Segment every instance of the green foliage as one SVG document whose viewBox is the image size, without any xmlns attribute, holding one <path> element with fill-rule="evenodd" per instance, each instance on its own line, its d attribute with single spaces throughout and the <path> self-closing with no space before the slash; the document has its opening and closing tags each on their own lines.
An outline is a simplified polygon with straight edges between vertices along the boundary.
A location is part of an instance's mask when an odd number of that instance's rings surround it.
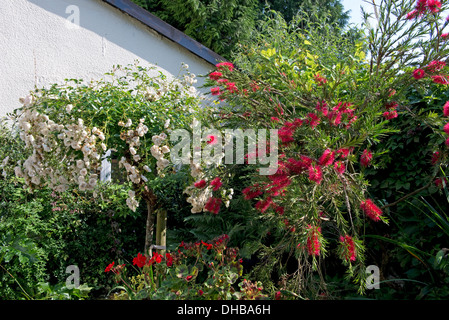
<svg viewBox="0 0 449 320">
<path fill-rule="evenodd" d="M 139 268 L 138 275 L 131 276 L 127 273 L 129 269 L 124 265 L 115 266 L 111 264 L 106 268 L 106 272 L 113 272 L 117 281 L 124 284 L 110 290 L 119 292 L 110 294 L 110 298 L 116 300 L 136 300 L 145 299 L 158 300 L 162 299 L 175 300 L 232 300 L 237 299 L 248 300 L 261 299 L 267 296 L 261 292 L 263 288 L 260 283 L 254 283 L 245 279 L 241 280 L 243 273 L 243 267 L 238 256 L 238 249 L 227 246 L 229 237 L 225 234 L 210 241 L 205 242 L 187 243 L 182 242 L 174 253 L 168 253 L 163 257 L 155 251 L 152 256 L 148 257 L 138 255 L 132 263 Z"/>
</svg>

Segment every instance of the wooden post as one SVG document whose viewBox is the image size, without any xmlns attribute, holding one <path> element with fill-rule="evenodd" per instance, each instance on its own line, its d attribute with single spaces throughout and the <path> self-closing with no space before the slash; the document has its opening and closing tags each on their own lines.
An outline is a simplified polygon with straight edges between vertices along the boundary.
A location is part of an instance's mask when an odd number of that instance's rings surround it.
<svg viewBox="0 0 449 320">
<path fill-rule="evenodd" d="M 156 234 L 156 246 L 161 247 L 166 247 L 166 228 L 167 214 L 166 210 L 162 209 L 157 210 Z M 158 250 L 160 254 L 165 255 L 165 249 L 160 249 Z"/>
</svg>

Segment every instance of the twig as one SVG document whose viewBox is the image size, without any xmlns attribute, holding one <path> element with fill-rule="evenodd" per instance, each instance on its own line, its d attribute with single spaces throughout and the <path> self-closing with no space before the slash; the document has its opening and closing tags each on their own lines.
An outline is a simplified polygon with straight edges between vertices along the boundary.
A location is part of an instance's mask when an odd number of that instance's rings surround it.
<svg viewBox="0 0 449 320">
<path fill-rule="evenodd" d="M 406 199 L 426 189 L 430 187 L 431 183 L 430 181 L 428 184 L 408 194 L 396 201 L 392 203 L 382 206 L 381 209 L 384 209 L 393 206 Z"/>
</svg>

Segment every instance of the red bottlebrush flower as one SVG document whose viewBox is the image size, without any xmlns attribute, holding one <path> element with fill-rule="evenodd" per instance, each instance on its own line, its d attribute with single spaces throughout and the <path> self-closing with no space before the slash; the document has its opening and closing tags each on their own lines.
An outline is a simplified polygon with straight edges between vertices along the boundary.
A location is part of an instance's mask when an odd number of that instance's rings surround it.
<svg viewBox="0 0 449 320">
<path fill-rule="evenodd" d="M 327 116 L 330 122 L 333 126 L 337 126 L 341 123 L 342 117 L 342 112 L 336 111 L 331 111 Z"/>
<path fill-rule="evenodd" d="M 173 264 L 173 258 L 170 253 L 166 253 L 166 263 L 167 267 L 171 267 Z"/>
<path fill-rule="evenodd" d="M 448 182 L 446 178 L 436 178 L 434 182 L 437 187 L 441 189 L 443 189 L 446 185 L 447 187 Z"/>
<path fill-rule="evenodd" d="M 133 258 L 133 265 L 137 265 L 140 269 L 141 268 L 145 265 L 146 261 L 147 260 L 145 256 L 140 253 L 138 253 L 137 257 Z"/>
<path fill-rule="evenodd" d="M 214 95 L 219 95 L 221 94 L 220 89 L 220 87 L 214 87 L 210 89 L 213 96 Z"/>
<path fill-rule="evenodd" d="M 449 101 L 448 101 L 444 104 L 443 109 L 443 116 L 445 117 L 449 117 Z"/>
<path fill-rule="evenodd" d="M 449 137 L 445 142 L 446 146 L 448 146 L 449 148 Z"/>
<path fill-rule="evenodd" d="M 413 72 L 413 77 L 418 80 L 424 77 L 425 75 L 425 71 L 422 69 L 415 69 Z"/>
<path fill-rule="evenodd" d="M 449 122 L 445 124 L 443 128 L 443 131 L 447 134 L 449 135 Z"/>
<path fill-rule="evenodd" d="M 365 149 L 362 154 L 360 160 L 362 166 L 365 167 L 369 166 L 371 164 L 372 158 L 372 154 L 370 150 Z"/>
<path fill-rule="evenodd" d="M 279 118 L 275 117 L 271 117 L 271 121 L 275 122 L 279 122 L 280 121 Z"/>
<path fill-rule="evenodd" d="M 387 111 L 383 113 L 383 117 L 388 120 L 393 119 L 398 117 L 398 114 L 396 110 L 391 110 L 393 111 Z"/>
<path fill-rule="evenodd" d="M 318 184 L 320 184 L 322 179 L 322 171 L 320 166 L 314 166 L 312 165 L 308 167 L 309 173 L 309 178 L 310 180 L 315 182 Z"/>
<path fill-rule="evenodd" d="M 439 161 L 440 157 L 440 153 L 437 151 L 435 151 L 432 155 L 431 164 L 434 165 Z"/>
<path fill-rule="evenodd" d="M 441 7 L 441 2 L 437 0 L 427 0 L 427 7 L 431 12 L 436 13 L 438 12 Z"/>
<path fill-rule="evenodd" d="M 394 110 L 398 107 L 398 103 L 394 101 L 393 101 L 386 103 L 385 108 L 388 110 Z"/>
<path fill-rule="evenodd" d="M 428 8 L 428 0 L 418 0 L 415 7 L 417 12 L 421 15 L 425 13 L 427 13 L 426 12 Z"/>
<path fill-rule="evenodd" d="M 234 82 L 227 82 L 226 85 L 228 91 L 232 93 L 234 93 L 238 92 L 238 90 Z"/>
<path fill-rule="evenodd" d="M 217 81 L 219 79 L 224 75 L 222 73 L 218 71 L 213 71 L 215 72 L 211 72 L 209 76 L 210 79 L 213 80 Z"/>
<path fill-rule="evenodd" d="M 217 82 L 219 84 L 225 84 L 229 82 L 229 80 L 227 79 L 218 79 Z"/>
<path fill-rule="evenodd" d="M 322 86 L 322 85 L 326 84 L 327 80 L 327 79 L 321 76 L 320 74 L 316 74 L 314 77 L 315 81 L 315 83 L 316 81 L 318 86 Z"/>
<path fill-rule="evenodd" d="M 306 245 L 307 250 L 309 255 L 319 256 L 320 254 L 321 246 L 320 239 L 321 233 L 321 229 L 319 226 L 315 226 L 307 225 L 309 230 Z"/>
<path fill-rule="evenodd" d="M 440 37 L 442 40 L 446 40 L 449 39 L 449 33 L 444 33 L 443 34 L 442 33 Z"/>
<path fill-rule="evenodd" d="M 112 262 L 112 263 L 108 265 L 105 269 L 105 272 L 110 272 L 114 265 L 114 262 Z"/>
<path fill-rule="evenodd" d="M 288 127 L 284 126 L 278 130 L 278 136 L 283 143 L 286 144 L 290 143 L 290 142 L 294 141 L 293 134 L 294 132 L 292 127 Z"/>
<path fill-rule="evenodd" d="M 267 197 L 266 199 L 258 201 L 255 206 L 261 213 L 264 213 L 267 209 L 268 211 L 269 207 L 273 204 L 272 198 L 271 197 Z"/>
<path fill-rule="evenodd" d="M 204 292 L 202 292 L 204 291 L 200 289 L 199 291 L 198 289 L 198 295 L 201 296 L 202 296 Z"/>
<path fill-rule="evenodd" d="M 346 167 L 345 169 L 345 164 L 341 161 L 337 161 L 336 163 L 335 161 L 334 167 L 338 174 L 342 175 L 345 171 Z"/>
<path fill-rule="evenodd" d="M 347 158 L 349 154 L 350 151 L 352 151 L 348 148 L 342 148 L 338 150 L 337 149 L 337 154 L 341 154 L 341 158 Z"/>
<path fill-rule="evenodd" d="M 340 236 L 340 242 L 343 248 L 343 258 L 347 261 L 355 261 L 356 259 L 356 250 L 355 243 L 352 237 L 348 235 L 343 236 Z"/>
<path fill-rule="evenodd" d="M 222 201 L 222 200 L 218 198 L 210 197 L 206 203 L 204 209 L 215 214 L 218 214 Z"/>
<path fill-rule="evenodd" d="M 207 183 L 206 182 L 203 178 L 202 180 L 195 182 L 194 185 L 196 188 L 201 189 L 205 187 Z"/>
<path fill-rule="evenodd" d="M 210 185 L 213 186 L 213 191 L 217 191 L 222 185 L 222 183 L 220 177 L 217 177 L 211 181 Z"/>
<path fill-rule="evenodd" d="M 432 75 L 432 80 L 434 83 L 446 85 L 449 84 L 449 81 L 448 76 L 442 75 L 434 75 L 433 77 Z"/>
<path fill-rule="evenodd" d="M 217 64 L 216 63 L 216 67 L 220 70 L 222 71 L 225 67 L 226 68 L 230 71 L 232 72 L 234 68 L 234 65 L 232 63 L 228 62 L 221 62 Z"/>
<path fill-rule="evenodd" d="M 320 119 L 317 115 L 313 113 L 309 113 L 308 116 L 309 119 L 307 120 L 309 124 L 312 128 L 314 128 L 320 123 Z"/>
<path fill-rule="evenodd" d="M 431 62 L 430 63 L 426 68 L 429 73 L 434 73 L 442 70 L 446 64 L 444 61 L 441 61 L 435 60 Z"/>
<path fill-rule="evenodd" d="M 417 10 L 414 10 L 408 13 L 407 14 L 406 19 L 411 20 L 417 17 L 419 13 Z"/>
<path fill-rule="evenodd" d="M 324 101 L 320 102 L 318 102 L 316 106 L 316 110 L 320 111 L 323 115 L 323 116 L 327 116 L 329 111 L 328 108 L 328 106 L 326 102 Z"/>
<path fill-rule="evenodd" d="M 242 190 L 242 192 L 244 195 L 244 199 L 247 200 L 253 199 L 260 195 L 264 194 L 263 193 L 259 188 L 258 190 L 258 185 L 253 185 L 255 186 L 246 187 L 246 188 Z"/>
<path fill-rule="evenodd" d="M 322 155 L 319 159 L 319 165 L 324 166 L 328 166 L 332 164 L 334 162 L 335 158 L 334 151 L 333 153 L 330 149 L 326 149 Z"/>
<path fill-rule="evenodd" d="M 365 214 L 371 219 L 374 221 L 379 221 L 382 214 L 382 210 L 373 203 L 371 199 L 367 199 L 367 200 L 361 202 L 360 207 Z"/>
<path fill-rule="evenodd" d="M 275 300 L 280 300 L 281 298 L 281 292 L 279 291 L 278 290 L 275 294 Z"/>
<path fill-rule="evenodd" d="M 256 82 L 252 82 L 251 84 L 250 82 L 250 86 L 253 92 L 255 92 L 260 88 L 257 84 Z"/>
</svg>

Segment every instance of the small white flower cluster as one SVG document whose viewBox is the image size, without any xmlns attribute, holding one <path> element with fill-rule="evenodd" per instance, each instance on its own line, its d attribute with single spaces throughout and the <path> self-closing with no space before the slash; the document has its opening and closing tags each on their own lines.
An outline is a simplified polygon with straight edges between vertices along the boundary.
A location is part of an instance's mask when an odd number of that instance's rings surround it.
<svg viewBox="0 0 449 320">
<path fill-rule="evenodd" d="M 165 145 L 161 146 L 163 142 L 167 139 L 167 135 L 163 132 L 158 135 L 156 135 L 152 137 L 153 145 L 150 149 L 152 156 L 157 160 L 156 165 L 157 165 L 158 173 L 161 177 L 162 177 L 166 176 L 161 172 L 170 164 L 169 160 L 164 158 L 164 155 L 170 152 L 169 146 Z"/>
<path fill-rule="evenodd" d="M 98 176 L 96 171 L 100 168 L 102 151 L 108 149 L 104 143 L 105 135 L 97 128 L 90 129 L 84 125 L 83 119 L 70 119 L 76 123 L 70 123 L 65 125 L 56 123 L 46 115 L 42 114 L 31 108 L 26 108 L 18 122 L 18 126 L 21 130 L 20 137 L 25 143 L 27 148 L 33 149 L 33 154 L 24 161 L 23 166 L 19 163 L 15 170 L 16 177 L 24 178 L 28 187 L 46 185 L 59 193 L 66 191 L 71 183 L 76 183 L 81 191 L 93 190 L 97 184 Z M 23 98 L 24 106 L 29 106 L 31 98 Z M 59 161 L 63 158 L 62 165 L 56 169 L 55 163 Z M 73 150 L 82 152 L 82 160 L 79 152 L 73 152 Z"/>
<path fill-rule="evenodd" d="M 125 141 L 128 145 L 130 156 L 129 160 L 123 156 L 119 162 L 119 168 L 125 168 L 128 177 L 134 184 L 138 184 L 142 182 L 146 182 L 149 180 L 141 173 L 144 171 L 151 172 L 151 169 L 146 165 L 139 169 L 139 164 L 141 161 L 141 156 L 137 152 L 141 145 L 140 138 L 144 136 L 148 131 L 148 127 L 144 123 L 145 119 L 142 118 L 134 130 L 130 128 L 132 125 L 132 120 L 128 119 L 126 123 L 119 121 L 118 125 L 128 129 L 121 133 L 120 138 Z M 136 195 L 134 191 L 130 190 L 126 202 L 128 207 L 135 212 L 139 204 L 135 197 Z"/>
<path fill-rule="evenodd" d="M 222 198 L 225 199 L 224 202 L 225 206 L 228 207 L 229 207 L 230 203 L 230 199 L 231 201 L 234 193 L 234 192 L 233 188 L 231 188 L 227 190 L 225 189 L 222 190 L 221 193 Z"/>
<path fill-rule="evenodd" d="M 198 189 L 194 185 L 187 187 L 184 191 L 184 193 L 188 194 L 190 196 L 185 200 L 192 205 L 191 212 L 194 213 L 198 213 L 202 212 L 204 208 L 206 203 L 209 199 L 209 198 L 213 196 L 212 190 L 212 186 L 208 186 L 202 189 Z"/>
<path fill-rule="evenodd" d="M 136 211 L 138 206 L 139 206 L 139 202 L 136 200 L 135 195 L 136 197 L 135 191 L 131 190 L 129 190 L 128 193 L 128 198 L 126 199 L 126 203 L 131 210 L 135 212 Z"/>
<path fill-rule="evenodd" d="M 7 174 L 5 168 L 7 165 L 9 160 L 9 156 L 6 156 L 2 161 L 2 163 L 0 165 L 0 169 L 4 169 L 2 171 L 2 176 L 6 178 L 7 176 Z"/>
</svg>

